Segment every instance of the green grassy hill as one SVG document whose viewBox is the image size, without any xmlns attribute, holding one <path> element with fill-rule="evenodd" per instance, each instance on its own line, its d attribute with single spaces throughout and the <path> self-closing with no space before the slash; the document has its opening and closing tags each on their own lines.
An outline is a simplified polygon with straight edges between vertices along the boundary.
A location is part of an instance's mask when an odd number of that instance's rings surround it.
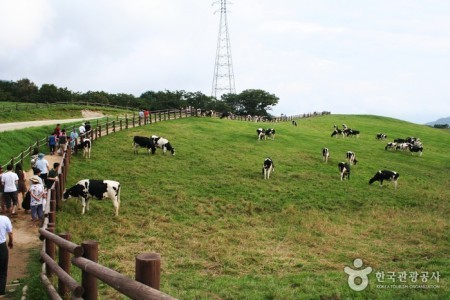
<svg viewBox="0 0 450 300">
<path fill-rule="evenodd" d="M 91 202 L 91 210 L 81 217 L 81 204 L 73 199 L 67 201 L 57 218 L 57 231 L 69 231 L 76 243 L 93 238 L 101 243 L 99 262 L 133 277 L 135 255 L 145 252 L 160 252 L 163 260 L 161 290 L 181 299 L 342 299 L 346 298 L 415 299 L 443 298 L 448 295 L 449 255 L 449 185 L 450 155 L 448 149 L 450 139 L 449 130 L 439 130 L 383 117 L 331 115 L 322 117 L 298 120 L 298 128 L 286 123 L 259 123 L 203 118 L 192 118 L 163 122 L 116 133 L 94 142 L 91 160 L 74 157 L 68 180 L 68 187 L 83 178 L 119 180 L 122 184 L 120 216 L 115 218 L 111 201 Z M 380 282 L 375 275 L 386 273 L 440 272 L 440 281 L 429 279 L 428 284 L 441 286 L 432 288 L 382 288 L 379 284 L 400 284 L 400 280 Z M 138 155 L 133 155 L 131 144 L 134 135 L 149 136 L 153 134 L 168 138 L 177 151 L 176 156 L 163 155 L 159 149 L 155 155 L 147 155 L 143 148 Z M 388 141 L 398 137 L 414 136 L 421 138 L 425 149 L 422 157 L 405 152 L 384 151 L 385 142 L 374 139 L 377 132 L 388 134 Z M 349 289 L 344 267 L 351 266 L 356 257 L 372 268 L 369 287 L 360 293 Z M 383 167 L 400 172 L 399 187 L 396 191 L 388 181 L 382 189 L 378 184 L 368 185 L 368 180 Z M 343 161 L 347 150 L 354 151 L 359 162 L 352 170 L 351 180 L 340 182 L 337 163 Z M 330 138 L 334 125 L 343 123 L 362 132 L 360 138 Z M 277 166 L 269 181 L 263 180 L 261 170 L 263 159 L 271 156 Z M 256 130 L 259 126 L 276 128 L 275 140 L 257 141 Z M 321 150 L 324 146 L 330 148 L 331 155 L 329 164 L 322 163 Z M 102 288 L 104 299 L 118 297 L 112 289 Z M 407 285 L 414 283 L 407 277 Z"/>
</svg>

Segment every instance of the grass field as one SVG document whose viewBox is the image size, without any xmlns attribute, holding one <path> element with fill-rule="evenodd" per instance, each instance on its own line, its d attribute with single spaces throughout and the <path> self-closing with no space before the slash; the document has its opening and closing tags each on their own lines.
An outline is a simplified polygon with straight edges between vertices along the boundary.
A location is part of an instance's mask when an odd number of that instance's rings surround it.
<svg viewBox="0 0 450 300">
<path fill-rule="evenodd" d="M 269 124 L 202 118 L 179 119 L 123 131 L 94 142 L 91 160 L 74 157 L 68 180 L 68 187 L 83 178 L 119 180 L 122 184 L 120 216 L 114 217 L 111 201 L 93 202 L 88 213 L 82 217 L 80 203 L 73 199 L 67 201 L 57 218 L 58 232 L 69 231 L 76 243 L 91 239 L 99 241 L 101 250 L 99 262 L 133 277 L 135 255 L 146 252 L 160 252 L 163 260 L 161 290 L 180 299 L 443 299 L 449 295 L 449 208 L 450 132 L 388 118 L 364 115 L 359 116 L 332 115 L 298 120 L 298 128 L 288 123 Z M 159 151 L 154 155 L 147 155 L 143 148 L 138 155 L 133 155 L 131 144 L 133 135 L 149 136 L 153 134 L 168 138 L 177 150 L 176 156 L 164 155 Z M 425 149 L 422 157 L 405 152 L 384 151 L 385 142 L 374 139 L 377 132 L 387 133 L 389 140 L 399 137 L 415 136 L 421 138 Z M 368 288 L 360 292 L 350 290 L 343 267 L 351 267 L 356 258 L 362 259 L 365 267 L 372 267 Z M 428 272 L 428 283 L 406 278 L 407 287 L 386 288 L 378 285 L 403 285 L 402 279 L 380 281 L 375 274 Z M 382 189 L 378 184 L 368 185 L 368 180 L 383 167 L 400 173 L 398 191 L 388 182 Z M 352 170 L 351 180 L 340 182 L 337 163 L 343 161 L 347 150 L 354 151 L 359 162 Z M 333 125 L 343 123 L 362 132 L 359 138 L 330 138 Z M 262 162 L 268 155 L 274 160 L 276 169 L 269 181 L 263 181 L 261 172 Z M 275 140 L 257 141 L 256 128 L 270 126 L 277 130 Z M 103 286 L 101 292 L 104 299 L 121 298 L 112 290 Z M 330 163 L 322 163 L 321 147 L 328 147 L 331 152 Z M 413 284 L 429 284 L 429 288 L 414 288 Z M 430 275 L 439 273 L 439 282 Z"/>
<path fill-rule="evenodd" d="M 114 134 L 95 141 L 91 160 L 74 157 L 68 180 L 68 186 L 83 178 L 119 180 L 122 184 L 122 205 L 119 218 L 113 217 L 113 208 L 110 201 L 92 203 L 90 212 L 80 217 L 80 204 L 71 198 L 57 216 L 58 232 L 69 231 L 76 243 L 92 238 L 100 242 L 100 262 L 132 277 L 134 273 L 134 257 L 142 252 L 160 252 L 163 260 L 162 291 L 182 299 L 447 299 L 449 292 L 449 210 L 450 132 L 382 117 L 332 115 L 298 120 L 298 128 L 288 123 L 254 123 L 204 118 L 193 118 L 163 122 Z M 5 161 L 54 127 L 47 127 L 0 133 L 1 149 L 0 160 Z M 134 156 L 131 147 L 132 136 L 157 134 L 168 138 L 177 149 L 176 157 L 165 156 L 159 151 L 151 157 L 142 151 Z M 389 139 L 410 136 L 420 137 L 425 149 L 422 157 L 405 152 L 384 151 L 385 142 L 374 140 L 377 132 L 387 133 Z M 363 259 L 364 267 L 371 267 L 368 287 L 359 293 L 350 289 L 344 267 L 351 267 L 356 258 Z M 377 183 L 369 187 L 368 180 L 381 168 L 393 169 L 400 173 L 398 190 L 388 183 L 381 189 Z M 340 182 L 337 166 L 348 150 L 355 151 L 359 164 L 353 167 L 350 181 Z M 330 138 L 333 125 L 343 123 L 362 132 L 360 138 Z M 256 141 L 256 127 L 271 125 L 277 132 L 275 140 Z M 263 181 L 261 173 L 262 162 L 267 155 L 274 159 L 276 170 L 269 181 Z M 101 285 L 101 299 L 120 299 L 116 291 Z M 41 284 L 36 280 L 30 284 L 30 295 L 42 295 Z M 321 161 L 321 147 L 328 147 L 332 153 L 327 165 Z M 421 278 L 414 282 L 411 274 L 428 272 L 428 282 L 423 283 Z M 69 115 L 54 111 L 55 117 L 78 117 L 75 107 Z M 48 112 L 38 111 L 33 116 L 33 120 L 45 119 Z M 18 116 L 11 112 L 10 120 L 27 120 L 22 115 Z M 30 276 L 36 278 L 39 267 L 34 265 Z M 395 274 L 395 281 L 387 279 L 389 274 Z M 386 276 L 383 283 L 379 277 L 383 272 Z M 403 272 L 407 274 L 406 279 L 398 278 Z M 438 271 L 440 279 L 431 278 Z"/>
</svg>

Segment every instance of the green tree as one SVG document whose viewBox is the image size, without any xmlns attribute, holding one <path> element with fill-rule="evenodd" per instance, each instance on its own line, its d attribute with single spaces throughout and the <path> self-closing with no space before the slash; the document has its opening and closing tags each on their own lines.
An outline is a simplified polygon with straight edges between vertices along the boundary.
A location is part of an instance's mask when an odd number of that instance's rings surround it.
<svg viewBox="0 0 450 300">
<path fill-rule="evenodd" d="M 15 96 L 17 97 L 18 101 L 30 102 L 37 94 L 39 89 L 38 88 L 35 84 L 28 79 L 25 78 L 18 81 L 17 82 L 15 86 Z"/>
<path fill-rule="evenodd" d="M 249 114 L 252 115 L 256 115 L 265 116 L 269 115 L 267 111 L 273 109 L 271 108 L 278 103 L 279 99 L 278 97 L 265 91 L 258 89 L 249 89 L 245 90 L 239 94 L 228 94 L 222 95 L 222 100 L 228 104 L 229 106 L 233 108 L 236 114 L 245 115 Z"/>
</svg>

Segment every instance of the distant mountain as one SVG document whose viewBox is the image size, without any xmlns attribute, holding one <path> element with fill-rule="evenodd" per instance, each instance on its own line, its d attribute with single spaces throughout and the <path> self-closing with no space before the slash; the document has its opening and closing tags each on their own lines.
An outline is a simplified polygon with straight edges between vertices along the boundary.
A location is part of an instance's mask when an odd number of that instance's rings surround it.
<svg viewBox="0 0 450 300">
<path fill-rule="evenodd" d="M 441 118 L 435 121 L 433 121 L 425 124 L 427 125 L 434 126 L 436 124 L 446 124 L 450 125 L 450 117 L 445 117 L 447 118 Z"/>
</svg>

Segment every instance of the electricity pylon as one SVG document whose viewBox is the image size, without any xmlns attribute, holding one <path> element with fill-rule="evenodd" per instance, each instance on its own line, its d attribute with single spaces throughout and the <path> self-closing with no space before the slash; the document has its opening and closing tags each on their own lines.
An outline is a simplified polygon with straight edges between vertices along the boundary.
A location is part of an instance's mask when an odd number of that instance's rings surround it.
<svg viewBox="0 0 450 300">
<path fill-rule="evenodd" d="M 235 83 L 233 69 L 230 41 L 227 18 L 227 8 L 228 0 L 220 0 L 220 18 L 219 29 L 215 62 L 212 90 L 212 96 L 216 97 L 226 93 L 230 93 L 235 94 Z M 213 3 L 218 4 L 219 0 Z"/>
</svg>

